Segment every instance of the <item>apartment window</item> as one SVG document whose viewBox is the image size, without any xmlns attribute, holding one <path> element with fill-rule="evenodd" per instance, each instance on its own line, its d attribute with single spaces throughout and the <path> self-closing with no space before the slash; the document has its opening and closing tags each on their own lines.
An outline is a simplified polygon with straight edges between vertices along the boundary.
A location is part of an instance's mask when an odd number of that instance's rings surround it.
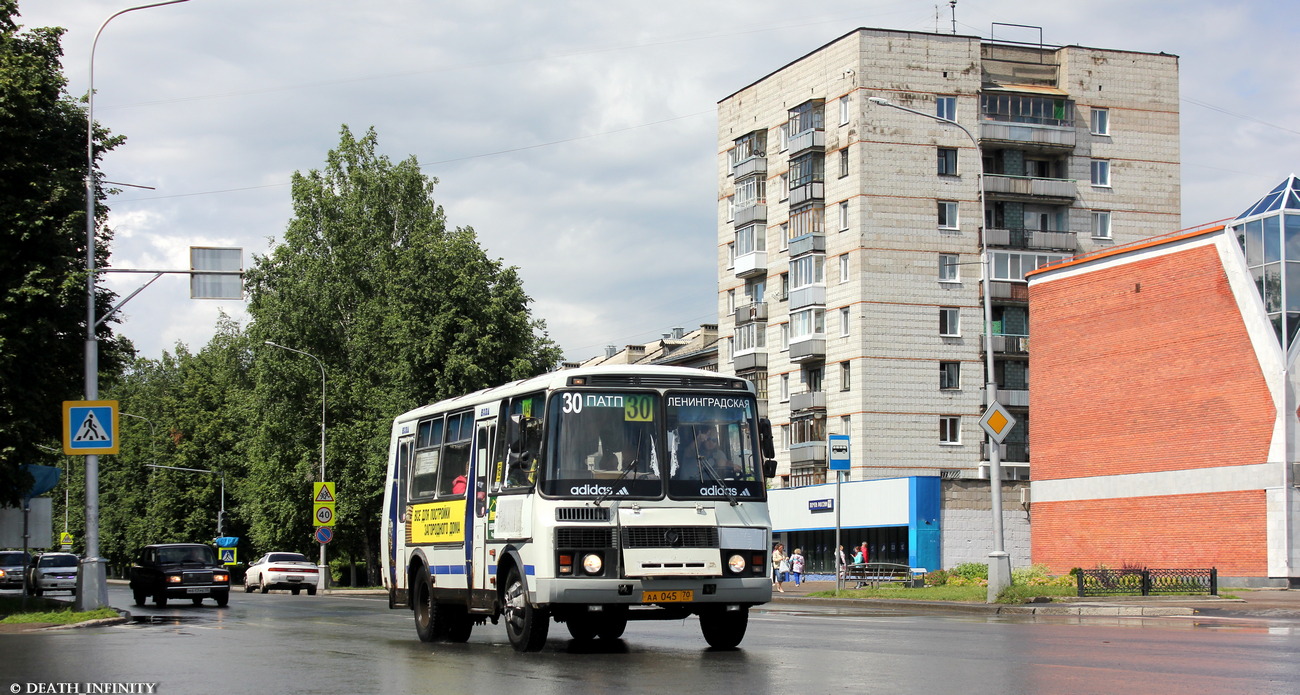
<svg viewBox="0 0 1300 695">
<path fill-rule="evenodd" d="M 736 327 L 735 344 L 733 355 L 739 353 L 752 352 L 765 347 L 765 324 L 759 323 L 749 323 Z"/>
<path fill-rule="evenodd" d="M 936 117 L 956 121 L 956 96 L 942 96 L 936 98 Z"/>
<path fill-rule="evenodd" d="M 938 221 L 938 227 L 942 229 L 958 229 L 958 204 L 954 201 L 937 201 Z"/>
<path fill-rule="evenodd" d="M 789 197 L 790 183 L 789 172 L 786 173 L 782 173 L 779 178 L 780 192 L 780 200 L 785 202 Z"/>
<path fill-rule="evenodd" d="M 791 425 L 781 425 L 782 443 L 782 449 L 788 451 L 791 443 Z"/>
<path fill-rule="evenodd" d="M 1091 160 L 1091 185 L 1099 187 L 1111 187 L 1110 168 L 1110 162 L 1107 160 Z"/>
<path fill-rule="evenodd" d="M 730 222 L 734 220 L 735 206 L 734 196 L 729 196 L 726 198 L 727 210 L 727 221 Z"/>
<path fill-rule="evenodd" d="M 990 278 L 994 280 L 1007 281 L 1024 281 L 1025 274 L 1049 264 L 1069 258 L 1066 254 L 1052 254 L 1000 251 L 994 251 L 989 254 L 991 258 L 990 264 L 991 268 Z"/>
<path fill-rule="evenodd" d="M 727 268 L 733 268 L 735 264 L 736 252 L 735 242 L 729 242 L 727 245 Z"/>
<path fill-rule="evenodd" d="M 760 177 L 746 179 L 736 184 L 734 199 L 734 209 L 742 209 L 756 205 L 762 205 L 766 203 L 766 181 Z"/>
<path fill-rule="evenodd" d="M 825 309 L 811 308 L 794 312 L 790 316 L 790 333 L 792 339 L 806 338 L 818 335 L 824 335 L 825 329 Z"/>
<path fill-rule="evenodd" d="M 942 444 L 956 445 L 961 443 L 960 438 L 960 432 L 961 416 L 941 416 L 939 419 L 939 442 Z"/>
<path fill-rule="evenodd" d="M 824 272 L 825 255 L 816 253 L 802 256 L 791 261 L 790 266 L 791 286 L 796 289 L 814 285 L 821 285 L 825 283 Z"/>
<path fill-rule="evenodd" d="M 840 434 L 851 434 L 851 417 L 848 415 L 843 415 L 840 419 Z"/>
<path fill-rule="evenodd" d="M 736 354 L 735 341 L 735 336 L 730 336 L 727 340 L 726 346 L 727 344 L 728 361 L 734 363 L 734 358 Z"/>
<path fill-rule="evenodd" d="M 767 400 L 768 392 L 768 377 L 767 372 L 757 372 L 752 375 L 751 381 L 755 385 L 756 393 L 756 397 L 761 400 Z"/>
<path fill-rule="evenodd" d="M 850 278 L 849 258 L 849 254 L 846 253 L 839 256 L 839 264 L 840 282 L 841 284 L 849 282 Z"/>
<path fill-rule="evenodd" d="M 810 153 L 798 156 L 790 161 L 790 186 L 794 188 L 824 181 L 824 155 L 818 152 L 810 152 Z"/>
<path fill-rule="evenodd" d="M 849 204 L 846 200 L 838 204 L 839 216 L 839 221 L 840 231 L 847 231 L 849 228 Z"/>
<path fill-rule="evenodd" d="M 939 388 L 942 390 L 955 390 L 960 389 L 960 362 L 950 361 L 941 361 L 939 365 Z"/>
<path fill-rule="evenodd" d="M 844 307 L 839 309 L 840 333 L 841 337 L 847 337 L 850 333 L 850 308 Z"/>
<path fill-rule="evenodd" d="M 1091 110 L 1090 133 L 1096 135 L 1109 136 L 1109 109 L 1099 108 L 1094 108 Z"/>
<path fill-rule="evenodd" d="M 939 334 L 942 336 L 947 336 L 951 337 L 960 335 L 960 310 L 955 307 L 940 307 L 939 312 Z"/>
<path fill-rule="evenodd" d="M 842 126 L 848 124 L 850 115 L 849 100 L 849 96 L 844 96 L 839 99 L 839 115 L 840 119 L 839 124 Z"/>
<path fill-rule="evenodd" d="M 782 374 L 780 380 L 780 400 L 784 402 L 789 400 L 789 373 L 786 374 Z"/>
<path fill-rule="evenodd" d="M 946 175 L 953 176 L 957 175 L 957 150 L 954 148 L 938 148 L 937 153 L 937 173 L 940 175 Z"/>
<path fill-rule="evenodd" d="M 847 147 L 840 150 L 839 157 L 839 177 L 842 178 L 849 176 L 849 152 Z"/>
<path fill-rule="evenodd" d="M 788 150 L 788 135 L 785 127 L 779 127 L 779 151 L 784 152 Z"/>
<path fill-rule="evenodd" d="M 784 251 L 788 249 L 789 231 L 789 222 L 784 222 L 779 225 L 780 235 L 780 250 Z"/>
<path fill-rule="evenodd" d="M 735 289 L 731 289 L 727 291 L 727 313 L 734 314 L 735 310 Z"/>
<path fill-rule="evenodd" d="M 819 205 L 813 205 L 796 211 L 792 211 L 787 229 L 788 234 L 791 239 L 808 234 L 825 234 L 825 209 Z"/>
<path fill-rule="evenodd" d="M 1093 238 L 1103 239 L 1107 239 L 1111 238 L 1111 213 L 1108 211 L 1092 211 L 1091 216 L 1091 232 Z"/>
<path fill-rule="evenodd" d="M 955 254 L 939 254 L 938 259 L 938 278 L 940 282 L 959 282 L 959 256 Z"/>
<path fill-rule="evenodd" d="M 850 362 L 846 361 L 840 363 L 840 391 L 849 391 L 851 388 L 851 369 Z"/>
<path fill-rule="evenodd" d="M 789 281 L 789 273 L 782 273 L 780 276 L 780 293 L 778 299 L 780 301 L 784 301 L 788 299 L 790 286 Z"/>
<path fill-rule="evenodd" d="M 755 224 L 746 226 L 736 230 L 735 238 L 736 254 L 741 256 L 758 251 L 766 251 L 766 229 L 761 225 Z"/>
<path fill-rule="evenodd" d="M 790 334 L 790 326 L 788 322 L 780 325 L 780 350 L 785 351 L 789 350 Z"/>
</svg>

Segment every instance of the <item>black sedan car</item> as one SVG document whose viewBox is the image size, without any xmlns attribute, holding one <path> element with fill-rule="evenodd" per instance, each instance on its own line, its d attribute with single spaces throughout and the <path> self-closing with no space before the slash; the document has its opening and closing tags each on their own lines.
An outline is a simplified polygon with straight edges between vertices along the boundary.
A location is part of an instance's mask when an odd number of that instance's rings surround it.
<svg viewBox="0 0 1300 695">
<path fill-rule="evenodd" d="M 141 606 L 152 596 L 157 606 L 165 606 L 169 599 L 191 599 L 195 605 L 200 605 L 204 598 L 213 598 L 219 607 L 228 605 L 230 589 L 230 572 L 219 563 L 215 548 L 201 544 L 180 543 L 149 545 L 141 550 L 129 573 L 129 583 L 136 605 Z"/>
</svg>

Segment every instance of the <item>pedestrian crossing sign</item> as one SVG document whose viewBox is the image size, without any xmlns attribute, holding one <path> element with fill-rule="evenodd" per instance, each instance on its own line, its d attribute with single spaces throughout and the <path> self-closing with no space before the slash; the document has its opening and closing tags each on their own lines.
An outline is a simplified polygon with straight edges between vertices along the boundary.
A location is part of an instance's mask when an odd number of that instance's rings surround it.
<svg viewBox="0 0 1300 695">
<path fill-rule="evenodd" d="M 119 453 L 118 422 L 118 401 L 63 401 L 63 445 L 64 453 L 69 455 L 114 454 Z"/>
<path fill-rule="evenodd" d="M 226 565 L 234 565 L 237 561 L 237 549 L 232 547 L 217 548 L 221 564 Z"/>
</svg>

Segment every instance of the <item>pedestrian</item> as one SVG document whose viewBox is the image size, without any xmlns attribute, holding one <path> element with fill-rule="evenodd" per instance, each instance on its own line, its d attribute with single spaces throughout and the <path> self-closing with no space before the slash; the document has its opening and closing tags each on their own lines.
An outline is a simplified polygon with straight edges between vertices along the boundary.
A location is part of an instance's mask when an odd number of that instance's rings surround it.
<svg viewBox="0 0 1300 695">
<path fill-rule="evenodd" d="M 772 554 L 773 580 L 773 585 L 778 592 L 785 593 L 782 584 L 785 578 L 785 574 L 789 569 L 788 560 L 784 552 L 783 544 L 779 543 L 775 544 Z"/>
<path fill-rule="evenodd" d="M 838 546 L 837 553 L 837 566 L 838 576 L 843 579 L 846 575 L 847 564 L 844 547 L 842 544 Z"/>
<path fill-rule="evenodd" d="M 794 583 L 796 587 L 801 585 L 805 564 L 805 559 L 800 548 L 796 548 L 790 558 L 791 571 Z"/>
<path fill-rule="evenodd" d="M 860 563 L 866 563 L 870 562 L 869 555 L 869 548 L 867 542 L 863 541 L 859 547 L 859 551 L 861 555 Z"/>
</svg>

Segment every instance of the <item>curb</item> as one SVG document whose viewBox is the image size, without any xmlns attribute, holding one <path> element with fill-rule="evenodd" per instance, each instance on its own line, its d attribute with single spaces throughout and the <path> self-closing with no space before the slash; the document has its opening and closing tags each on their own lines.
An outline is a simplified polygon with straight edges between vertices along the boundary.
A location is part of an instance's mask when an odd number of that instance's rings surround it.
<svg viewBox="0 0 1300 695">
<path fill-rule="evenodd" d="M 821 605 L 846 607 L 850 606 L 933 612 L 947 612 L 969 614 L 1049 616 L 1114 617 L 1159 617 L 1192 616 L 1197 612 L 1195 608 L 1184 606 L 1127 605 L 1103 603 L 1049 604 L 982 604 L 934 601 L 813 597 L 773 597 L 771 604 L 783 603 Z"/>
</svg>

